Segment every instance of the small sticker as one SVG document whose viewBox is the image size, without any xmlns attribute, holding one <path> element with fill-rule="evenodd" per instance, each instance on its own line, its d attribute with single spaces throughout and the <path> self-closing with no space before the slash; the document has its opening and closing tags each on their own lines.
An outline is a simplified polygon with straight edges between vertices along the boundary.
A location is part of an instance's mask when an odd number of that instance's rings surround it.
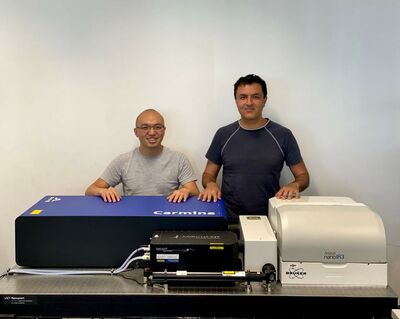
<svg viewBox="0 0 400 319">
<path fill-rule="evenodd" d="M 172 260 L 176 259 L 174 260 L 179 260 L 179 254 L 156 254 L 156 258 L 157 260 L 164 259 Z"/>
<path fill-rule="evenodd" d="M 177 259 L 157 259 L 157 263 L 177 263 L 180 261 Z"/>
<path fill-rule="evenodd" d="M 38 215 L 43 211 L 41 210 L 35 209 L 37 210 L 34 210 L 29 214 L 34 215 Z"/>
<path fill-rule="evenodd" d="M 37 304 L 37 297 L 33 296 L 3 296 L 3 304 L 20 305 L 26 305 Z"/>
<path fill-rule="evenodd" d="M 223 271 L 223 276 L 232 277 L 245 277 L 246 275 L 245 271 Z"/>
<path fill-rule="evenodd" d="M 224 250 L 224 246 L 210 246 L 210 250 Z"/>
</svg>

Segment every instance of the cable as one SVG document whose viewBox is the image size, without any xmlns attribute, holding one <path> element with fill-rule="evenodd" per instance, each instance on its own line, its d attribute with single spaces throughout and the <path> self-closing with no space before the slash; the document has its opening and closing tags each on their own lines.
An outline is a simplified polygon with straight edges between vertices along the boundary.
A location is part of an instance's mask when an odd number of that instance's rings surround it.
<svg viewBox="0 0 400 319">
<path fill-rule="evenodd" d="M 133 251 L 124 262 L 121 266 L 114 270 L 80 270 L 58 269 L 32 269 L 28 268 L 12 269 L 8 269 L 4 274 L 0 275 L 1 277 L 10 274 L 20 274 L 43 275 L 49 276 L 60 275 L 91 275 L 89 274 L 98 275 L 112 275 L 121 273 L 127 269 L 132 262 L 139 260 L 150 260 L 149 247 L 147 246 L 141 247 Z M 135 257 L 132 257 L 141 251 L 145 251 L 143 255 Z"/>
<path fill-rule="evenodd" d="M 8 275 L 8 273 L 10 269 L 7 269 L 7 271 L 1 274 L 0 275 L 0 279 Z"/>
<path fill-rule="evenodd" d="M 58 275 L 56 276 L 63 275 L 76 275 L 97 274 L 108 274 L 113 275 L 112 271 L 89 270 L 61 270 L 39 269 L 13 269 L 8 272 L 10 274 L 22 274 L 41 275 L 45 275 L 49 276 L 54 275 L 52 276 Z"/>
<path fill-rule="evenodd" d="M 150 256 L 147 257 L 146 253 L 150 250 L 148 246 L 144 247 L 141 247 L 132 252 L 121 266 L 113 272 L 117 274 L 127 269 L 130 264 L 134 261 L 140 259 L 146 260 L 150 259 Z M 139 257 L 131 258 L 139 251 L 140 251 L 143 250 L 144 252 L 144 253 L 141 257 L 143 258 L 137 258 Z"/>
<path fill-rule="evenodd" d="M 131 263 L 137 260 L 149 260 L 149 255 L 144 254 L 143 256 L 140 256 L 129 259 L 126 263 L 125 266 L 122 266 L 117 269 L 113 272 L 114 274 L 118 274 L 126 270 Z"/>
</svg>

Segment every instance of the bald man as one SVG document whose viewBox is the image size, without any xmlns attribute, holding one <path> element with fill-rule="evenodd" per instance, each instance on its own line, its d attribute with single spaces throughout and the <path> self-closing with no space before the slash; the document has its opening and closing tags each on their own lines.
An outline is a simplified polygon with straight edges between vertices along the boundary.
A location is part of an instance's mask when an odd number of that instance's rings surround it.
<svg viewBox="0 0 400 319">
<path fill-rule="evenodd" d="M 139 114 L 136 120 L 136 126 L 134 129 L 134 134 L 139 140 L 140 146 L 129 152 L 122 154 L 113 160 L 98 179 L 87 188 L 85 195 L 101 196 L 105 202 L 116 202 L 121 200 L 121 196 L 114 187 L 122 182 L 124 195 L 166 195 L 169 202 L 177 202 L 186 201 L 189 196 L 199 194 L 195 176 L 192 167 L 190 163 L 184 154 L 163 146 L 162 143 L 166 129 L 162 115 L 157 111 L 153 109 L 148 109 Z"/>
</svg>

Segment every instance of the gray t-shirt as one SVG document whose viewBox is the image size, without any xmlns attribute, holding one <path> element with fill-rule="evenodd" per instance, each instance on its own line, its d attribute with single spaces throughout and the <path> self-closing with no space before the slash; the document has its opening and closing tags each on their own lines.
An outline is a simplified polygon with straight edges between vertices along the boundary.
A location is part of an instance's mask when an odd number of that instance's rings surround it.
<svg viewBox="0 0 400 319">
<path fill-rule="evenodd" d="M 134 150 L 120 155 L 111 162 L 100 177 L 113 187 L 122 182 L 124 195 L 142 195 L 155 196 L 168 195 L 180 186 L 192 181 L 196 181 L 195 175 L 191 165 L 185 155 L 179 152 L 163 147 L 162 153 L 155 157 L 148 157 L 141 154 L 138 147 Z"/>
</svg>

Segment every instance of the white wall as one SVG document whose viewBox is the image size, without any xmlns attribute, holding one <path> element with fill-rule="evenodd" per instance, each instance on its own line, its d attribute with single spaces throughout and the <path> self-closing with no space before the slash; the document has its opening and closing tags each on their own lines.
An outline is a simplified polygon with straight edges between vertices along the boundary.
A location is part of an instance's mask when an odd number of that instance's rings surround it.
<svg viewBox="0 0 400 319">
<path fill-rule="evenodd" d="M 14 218 L 47 194 L 83 194 L 87 185 L 96 179 L 112 158 L 137 144 L 132 132 L 134 118 L 144 108 L 155 107 L 165 115 L 167 128 L 165 144 L 186 152 L 200 177 L 205 164 L 204 155 L 216 129 L 239 118 L 233 99 L 233 84 L 239 76 L 254 72 L 264 78 L 269 86 L 269 99 L 264 115 L 291 128 L 298 140 L 311 175 L 311 186 L 304 194 L 348 196 L 366 204 L 381 214 L 386 226 L 388 243 L 398 252 L 389 256 L 395 263 L 399 261 L 400 223 L 398 216 L 400 140 L 400 2 L 396 0 L 329 0 L 224 1 L 220 0 L 174 1 L 25 0 L 0 0 L 0 132 L 1 168 L 0 265 L 2 269 L 14 263 Z M 400 285 L 393 276 L 393 284 L 400 294 Z"/>
</svg>

